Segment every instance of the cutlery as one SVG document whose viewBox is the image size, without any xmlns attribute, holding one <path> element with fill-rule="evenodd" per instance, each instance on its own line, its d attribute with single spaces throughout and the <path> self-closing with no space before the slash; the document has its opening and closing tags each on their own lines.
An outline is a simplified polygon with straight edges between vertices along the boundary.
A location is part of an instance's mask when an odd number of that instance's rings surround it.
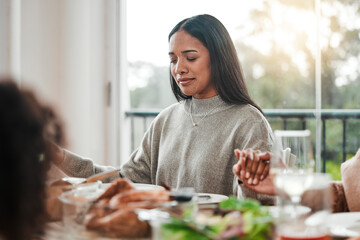
<svg viewBox="0 0 360 240">
<path fill-rule="evenodd" d="M 77 185 L 79 185 L 87 183 L 92 183 L 97 181 L 102 180 L 106 178 L 111 176 L 120 172 L 120 169 L 117 169 L 108 171 L 104 172 L 101 172 L 97 174 L 93 175 L 89 177 L 85 180 Z"/>
</svg>

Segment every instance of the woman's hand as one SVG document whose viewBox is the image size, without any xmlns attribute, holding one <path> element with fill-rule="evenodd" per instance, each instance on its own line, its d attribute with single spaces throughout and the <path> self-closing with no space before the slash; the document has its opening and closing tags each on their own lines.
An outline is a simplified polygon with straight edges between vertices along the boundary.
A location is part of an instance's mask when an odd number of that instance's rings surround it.
<svg viewBox="0 0 360 240">
<path fill-rule="evenodd" d="M 238 160 L 238 161 L 233 167 L 233 172 L 238 178 L 241 181 L 250 189 L 263 194 L 275 195 L 275 187 L 273 183 L 273 180 L 269 174 L 270 166 L 270 152 L 263 153 L 258 150 L 254 150 L 250 149 L 242 150 L 236 149 L 235 154 Z"/>
<path fill-rule="evenodd" d="M 243 150 L 235 149 L 235 154 L 239 162 L 233 166 L 233 172 L 241 181 L 246 182 L 251 185 L 257 185 L 260 181 L 265 179 L 268 175 L 270 168 L 270 163 L 269 165 L 270 157 L 270 152 L 263 153 L 258 150 L 254 150 L 250 149 Z"/>
</svg>

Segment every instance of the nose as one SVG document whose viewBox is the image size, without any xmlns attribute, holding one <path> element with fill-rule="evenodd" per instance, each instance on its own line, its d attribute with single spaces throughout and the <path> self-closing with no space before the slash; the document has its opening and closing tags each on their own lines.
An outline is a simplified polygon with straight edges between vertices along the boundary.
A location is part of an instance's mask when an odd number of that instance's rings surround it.
<svg viewBox="0 0 360 240">
<path fill-rule="evenodd" d="M 175 72 L 176 74 L 180 74 L 180 75 L 185 73 L 187 72 L 187 68 L 186 63 L 182 60 L 178 59 L 178 60 L 175 67 Z"/>
</svg>

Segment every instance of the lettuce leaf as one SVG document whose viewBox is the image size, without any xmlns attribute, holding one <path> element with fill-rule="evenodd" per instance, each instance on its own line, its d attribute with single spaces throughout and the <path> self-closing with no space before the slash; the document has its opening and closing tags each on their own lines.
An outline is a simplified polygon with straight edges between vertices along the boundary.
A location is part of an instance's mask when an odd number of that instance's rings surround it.
<svg viewBox="0 0 360 240">
<path fill-rule="evenodd" d="M 189 217 L 185 215 L 182 219 L 176 218 L 171 218 L 169 222 L 162 225 L 161 229 L 162 233 L 162 239 L 187 240 L 197 239 L 204 240 L 220 239 L 249 240 L 262 240 L 271 239 L 272 230 L 274 226 L 272 218 L 266 207 L 263 207 L 258 201 L 250 199 L 240 200 L 235 197 L 228 197 L 230 198 L 219 203 L 219 208 L 228 212 L 230 212 L 223 217 L 219 217 L 219 220 L 209 225 L 197 223 L 194 219 L 189 219 Z"/>
</svg>

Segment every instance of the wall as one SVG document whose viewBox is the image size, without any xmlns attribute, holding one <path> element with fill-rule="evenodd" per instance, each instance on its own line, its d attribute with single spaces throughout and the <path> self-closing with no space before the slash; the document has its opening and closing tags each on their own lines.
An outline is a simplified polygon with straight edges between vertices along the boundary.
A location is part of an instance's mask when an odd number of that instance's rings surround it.
<svg viewBox="0 0 360 240">
<path fill-rule="evenodd" d="M 18 79 L 22 85 L 33 89 L 41 99 L 56 108 L 64 120 L 68 143 L 66 147 L 70 150 L 82 155 L 93 158 L 98 163 L 110 165 L 119 165 L 129 154 L 126 142 L 126 131 L 120 131 L 120 125 L 125 123 L 122 112 L 127 105 L 126 88 L 120 78 L 125 76 L 125 70 L 119 71 L 120 58 L 124 58 L 118 46 L 124 46 L 124 42 L 120 44 L 119 30 L 120 25 L 115 21 L 123 21 L 120 15 L 120 8 L 125 6 L 122 1 L 114 0 L 105 1 L 99 0 L 35 0 L 19 1 L 17 5 L 12 0 L 0 0 L 1 17 L 0 22 L 0 74 L 10 74 Z M 13 54 L 20 61 L 13 63 L 12 58 Z M 110 83 L 112 91 L 111 96 L 107 90 Z M 8 41 L 13 36 L 18 41 Z M 120 98 L 120 92 L 125 92 Z"/>
</svg>

